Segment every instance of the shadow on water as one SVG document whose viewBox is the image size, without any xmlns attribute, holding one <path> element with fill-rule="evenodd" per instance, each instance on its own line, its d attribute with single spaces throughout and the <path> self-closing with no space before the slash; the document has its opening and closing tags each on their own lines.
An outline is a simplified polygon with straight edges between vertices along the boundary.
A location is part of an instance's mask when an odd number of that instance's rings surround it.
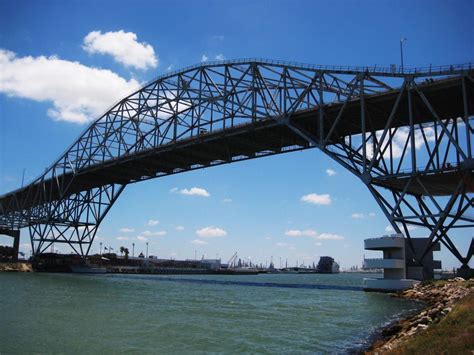
<svg viewBox="0 0 474 355">
<path fill-rule="evenodd" d="M 184 283 L 204 284 L 219 285 L 245 286 L 256 287 L 282 288 L 305 289 L 339 290 L 344 291 L 363 291 L 363 287 L 359 286 L 333 285 L 316 284 L 288 283 L 262 282 L 231 281 L 227 280 L 194 279 L 184 278 L 160 277 L 142 277 L 139 279 Z M 120 279 L 134 279 L 136 277 L 120 275 Z"/>
</svg>

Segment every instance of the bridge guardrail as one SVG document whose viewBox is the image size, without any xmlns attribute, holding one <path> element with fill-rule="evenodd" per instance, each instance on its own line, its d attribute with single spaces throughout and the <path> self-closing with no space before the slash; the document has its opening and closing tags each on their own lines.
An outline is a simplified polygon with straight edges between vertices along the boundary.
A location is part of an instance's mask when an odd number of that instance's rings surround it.
<svg viewBox="0 0 474 355">
<path fill-rule="evenodd" d="M 277 60 L 273 60 L 258 58 L 244 58 L 240 59 L 203 62 L 182 68 L 159 76 L 149 82 L 151 82 L 174 75 L 204 66 L 213 66 L 231 64 L 260 63 L 265 64 L 291 66 L 306 69 L 327 71 L 350 72 L 363 72 L 398 75 L 415 74 L 446 74 L 458 72 L 464 70 L 474 70 L 474 64 L 470 62 L 469 63 L 448 65 L 435 66 L 431 65 L 422 67 L 409 68 L 398 66 L 387 67 L 369 66 L 358 66 L 318 65 L 291 61 Z"/>
</svg>

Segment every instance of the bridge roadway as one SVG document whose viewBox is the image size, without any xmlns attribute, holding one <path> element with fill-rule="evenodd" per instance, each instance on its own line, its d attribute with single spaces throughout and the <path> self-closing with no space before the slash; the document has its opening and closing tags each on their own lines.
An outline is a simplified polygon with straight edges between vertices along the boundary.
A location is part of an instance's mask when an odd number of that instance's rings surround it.
<svg viewBox="0 0 474 355">
<path fill-rule="evenodd" d="M 244 124 L 223 130 L 204 133 L 197 137 L 190 138 L 100 163 L 65 177 L 64 181 L 70 184 L 65 196 L 60 197 L 58 190 L 50 181 L 40 181 L 1 196 L 0 201 L 5 213 L 10 212 L 11 200 L 14 196 L 24 209 L 33 207 L 34 196 L 38 193 L 45 193 L 52 201 L 83 191 L 113 183 L 127 184 L 198 168 L 227 163 L 238 160 L 249 159 L 263 155 L 269 155 L 315 147 L 289 128 L 282 119 L 271 117 L 255 123 Z M 463 117 L 463 98 L 460 78 L 448 78 L 424 83 L 419 86 L 441 118 Z M 398 89 L 365 97 L 367 111 L 366 118 L 366 131 L 383 130 L 400 90 Z M 328 144 L 336 143 L 345 137 L 361 134 L 361 101 L 358 97 L 347 104 L 337 129 L 333 133 Z M 429 193 L 435 195 L 451 195 L 459 179 L 460 169 L 454 169 L 438 174 L 426 174 L 420 177 Z M 320 137 L 317 126 L 318 108 L 295 112 L 290 121 L 315 137 Z M 422 102 L 420 97 L 413 95 L 415 110 L 413 119 L 414 123 L 428 123 L 434 120 L 433 115 Z M 344 103 L 337 102 L 324 106 L 324 125 L 326 133 Z M 387 176 L 373 182 L 377 185 L 401 190 L 405 184 L 403 180 L 410 177 L 397 175 L 393 177 Z M 394 117 L 392 127 L 408 126 L 408 114 L 406 105 L 400 105 Z M 468 192 L 474 192 L 472 167 L 462 174 L 469 180 Z M 409 193 L 421 195 L 427 193 L 415 184 L 411 184 Z"/>
</svg>

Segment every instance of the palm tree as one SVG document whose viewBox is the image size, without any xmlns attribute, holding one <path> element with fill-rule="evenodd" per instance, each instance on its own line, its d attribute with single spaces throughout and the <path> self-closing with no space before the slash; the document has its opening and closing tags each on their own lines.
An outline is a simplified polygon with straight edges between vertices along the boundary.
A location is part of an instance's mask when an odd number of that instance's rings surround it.
<svg viewBox="0 0 474 355">
<path fill-rule="evenodd" d="M 129 251 L 129 249 L 128 248 L 124 248 L 125 258 L 126 259 L 128 259 Z"/>
<path fill-rule="evenodd" d="M 122 256 L 125 250 L 125 249 L 122 245 L 119 250 L 120 250 L 121 256 Z"/>
</svg>

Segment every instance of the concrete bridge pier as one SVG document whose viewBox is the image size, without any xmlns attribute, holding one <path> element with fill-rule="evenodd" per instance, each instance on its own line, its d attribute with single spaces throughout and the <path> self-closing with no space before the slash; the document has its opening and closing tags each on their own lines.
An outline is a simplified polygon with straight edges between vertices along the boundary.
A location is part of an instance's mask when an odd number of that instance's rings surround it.
<svg viewBox="0 0 474 355">
<path fill-rule="evenodd" d="M 4 229 L 0 228 L 0 235 L 5 235 L 14 238 L 13 245 L 14 250 L 13 261 L 17 261 L 18 259 L 19 248 L 20 242 L 20 230 L 16 230 Z"/>
</svg>

